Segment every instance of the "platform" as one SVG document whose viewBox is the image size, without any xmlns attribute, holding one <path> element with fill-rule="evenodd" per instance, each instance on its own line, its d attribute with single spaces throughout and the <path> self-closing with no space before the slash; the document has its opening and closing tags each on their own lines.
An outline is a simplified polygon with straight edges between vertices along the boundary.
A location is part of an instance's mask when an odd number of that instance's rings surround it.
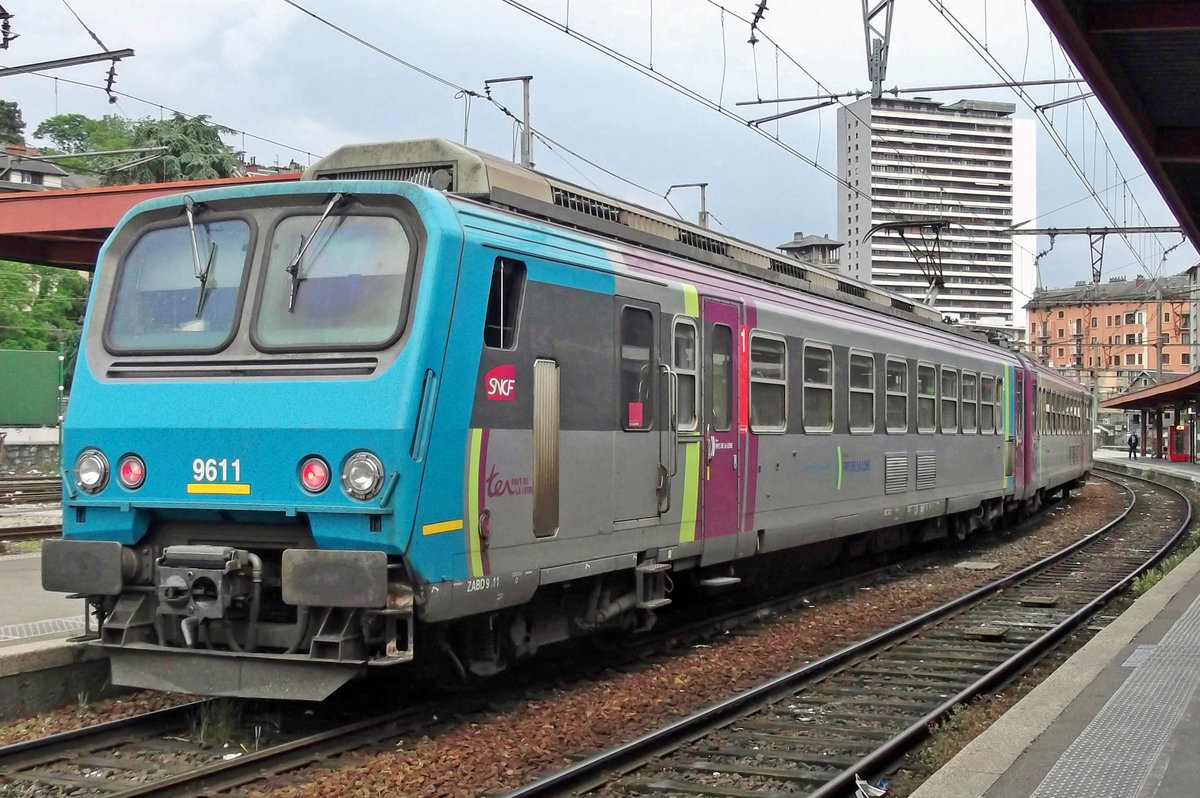
<svg viewBox="0 0 1200 798">
<path fill-rule="evenodd" d="M 1200 794 L 1200 677 L 1200 554 L 1198 550 L 1181 563 L 1001 718 L 912 794 L 914 798 L 1173 798 Z M 1200 487 L 1200 465 L 1140 457 L 1135 463 L 1124 452 L 1100 451 L 1094 459 L 1134 472 L 1153 471 Z"/>
<path fill-rule="evenodd" d="M 0 555 L 0 651 L 21 643 L 46 639 L 63 638 L 79 634 L 83 625 L 83 601 L 76 599 L 68 599 L 65 594 L 44 591 L 41 586 L 41 564 L 39 552 L 31 552 Z M 0 508 L 0 540 L 4 539 L 4 529 L 9 526 L 61 523 L 61 510 L 56 506 L 37 507 L 17 506 Z"/>
</svg>

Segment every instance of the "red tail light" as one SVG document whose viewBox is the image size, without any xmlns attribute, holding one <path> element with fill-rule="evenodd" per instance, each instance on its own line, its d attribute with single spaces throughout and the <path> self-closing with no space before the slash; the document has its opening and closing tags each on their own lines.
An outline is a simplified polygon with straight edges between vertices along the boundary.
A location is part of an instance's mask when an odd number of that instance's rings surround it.
<svg viewBox="0 0 1200 798">
<path fill-rule="evenodd" d="M 300 479 L 302 487 L 309 493 L 319 493 L 327 489 L 330 479 L 329 465 L 320 457 L 309 457 L 302 462 L 300 469 Z"/>
<path fill-rule="evenodd" d="M 124 487 L 132 490 L 140 488 L 145 481 L 146 473 L 145 464 L 139 456 L 131 454 L 125 456 L 120 460 L 118 468 L 118 479 Z"/>
</svg>

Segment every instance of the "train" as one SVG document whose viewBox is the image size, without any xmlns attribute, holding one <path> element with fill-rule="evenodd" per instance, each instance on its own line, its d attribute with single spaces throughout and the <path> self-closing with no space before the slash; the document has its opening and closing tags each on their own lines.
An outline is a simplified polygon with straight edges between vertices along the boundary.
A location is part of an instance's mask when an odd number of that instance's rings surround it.
<svg viewBox="0 0 1200 798">
<path fill-rule="evenodd" d="M 1035 509 L 1052 493 L 1079 486 L 1091 467 L 1092 397 L 1084 387 L 901 295 L 441 139 L 342 146 L 291 182 L 237 184 L 151 199 L 133 207 L 113 230 L 98 258 L 63 436 L 63 536 L 43 546 L 42 586 L 86 599 L 86 628 L 79 641 L 109 655 L 114 684 L 200 694 L 318 701 L 359 676 L 439 671 L 467 680 L 488 677 L 548 645 L 595 633 L 633 634 L 651 628 L 669 605 L 755 587 L 785 571 L 994 527 Z"/>
</svg>

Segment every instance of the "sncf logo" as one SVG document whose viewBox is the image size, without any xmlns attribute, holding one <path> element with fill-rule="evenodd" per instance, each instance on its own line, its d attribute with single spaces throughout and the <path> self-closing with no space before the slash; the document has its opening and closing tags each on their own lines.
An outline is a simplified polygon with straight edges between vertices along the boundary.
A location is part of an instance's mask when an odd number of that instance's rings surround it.
<svg viewBox="0 0 1200 798">
<path fill-rule="evenodd" d="M 486 393 L 486 398 L 490 401 L 515 401 L 516 387 L 516 372 L 514 364 L 499 365 L 488 372 L 484 377 Z"/>
</svg>

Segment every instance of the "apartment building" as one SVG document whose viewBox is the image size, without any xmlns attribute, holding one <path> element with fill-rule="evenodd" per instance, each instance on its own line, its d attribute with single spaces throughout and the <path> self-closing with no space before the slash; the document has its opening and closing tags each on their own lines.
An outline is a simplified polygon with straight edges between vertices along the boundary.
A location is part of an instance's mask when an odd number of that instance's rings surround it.
<svg viewBox="0 0 1200 798">
<path fill-rule="evenodd" d="M 1164 381 L 1193 371 L 1192 314 L 1187 274 L 1160 278 L 1112 278 L 1106 283 L 1081 282 L 1072 287 L 1039 291 L 1027 305 L 1029 351 L 1034 358 L 1095 389 L 1100 401 L 1158 378 L 1160 364 Z"/>
<path fill-rule="evenodd" d="M 928 99 L 862 99 L 838 110 L 838 173 L 844 182 L 838 189 L 839 239 L 847 244 L 841 253 L 841 267 L 849 275 L 919 300 L 926 296 L 930 263 L 936 260 L 944 280 L 931 303 L 944 314 L 965 324 L 999 329 L 1021 338 L 1026 328 L 1024 307 L 1035 286 L 1034 255 L 1036 243 L 1031 237 L 1010 235 L 1011 224 L 1036 218 L 1034 121 L 1013 119 L 1015 104 L 975 100 L 944 104 Z M 904 229 L 871 231 L 880 223 L 907 223 Z"/>
</svg>

